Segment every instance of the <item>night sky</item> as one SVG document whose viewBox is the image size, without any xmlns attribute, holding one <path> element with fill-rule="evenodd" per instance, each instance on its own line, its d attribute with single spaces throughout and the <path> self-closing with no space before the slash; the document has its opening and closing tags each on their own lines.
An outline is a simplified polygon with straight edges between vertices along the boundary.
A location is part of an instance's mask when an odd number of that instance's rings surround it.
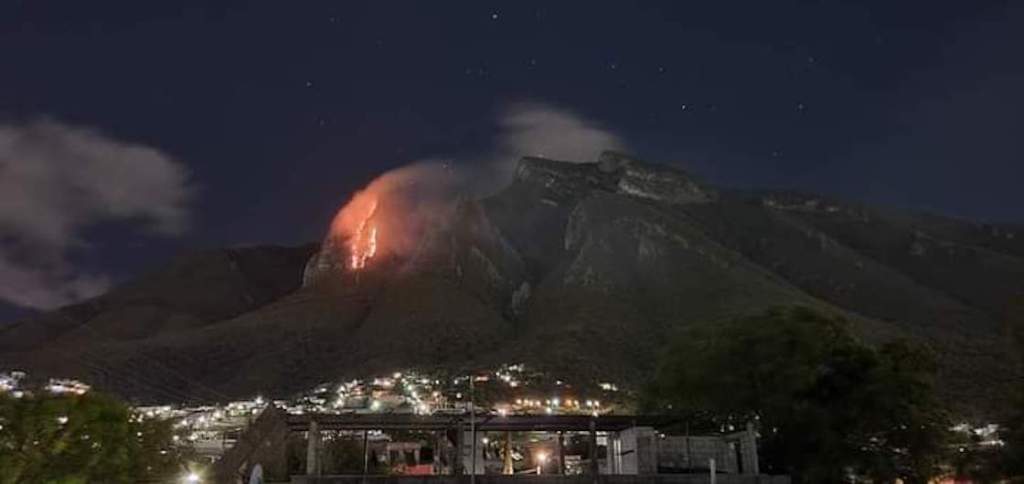
<svg viewBox="0 0 1024 484">
<path fill-rule="evenodd" d="M 52 306 L 104 287 L 161 264 L 183 249 L 270 243 L 292 244 L 320 239 L 333 213 L 355 190 L 383 172 L 426 157 L 468 162 L 495 151 L 502 116 L 510 107 L 528 104 L 565 112 L 617 136 L 640 158 L 679 165 L 710 182 L 737 187 L 797 188 L 871 202 L 991 221 L 1024 223 L 1024 7 L 1006 2 L 960 1 L 896 2 L 787 1 L 713 2 L 504 2 L 197 2 L 5 0 L 0 5 L 0 190 L 0 265 L 0 322 L 25 313 L 18 305 Z M 117 153 L 122 164 L 106 162 L 108 153 Z M 140 158 L 153 170 L 132 168 Z"/>
</svg>

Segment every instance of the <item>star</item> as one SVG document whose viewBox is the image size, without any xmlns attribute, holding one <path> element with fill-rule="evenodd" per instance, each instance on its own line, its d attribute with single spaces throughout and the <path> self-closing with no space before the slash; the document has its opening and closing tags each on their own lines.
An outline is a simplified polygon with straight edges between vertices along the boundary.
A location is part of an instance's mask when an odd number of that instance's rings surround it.
<svg viewBox="0 0 1024 484">
<path fill-rule="evenodd" d="M 681 111 L 685 111 L 687 108 L 687 104 L 682 104 L 681 107 Z"/>
<path fill-rule="evenodd" d="M 305 83 L 305 87 L 310 88 L 313 86 L 313 82 L 311 80 L 307 80 Z"/>
<path fill-rule="evenodd" d="M 492 12 L 491 17 L 492 20 L 497 20 L 499 16 L 498 12 Z"/>
</svg>

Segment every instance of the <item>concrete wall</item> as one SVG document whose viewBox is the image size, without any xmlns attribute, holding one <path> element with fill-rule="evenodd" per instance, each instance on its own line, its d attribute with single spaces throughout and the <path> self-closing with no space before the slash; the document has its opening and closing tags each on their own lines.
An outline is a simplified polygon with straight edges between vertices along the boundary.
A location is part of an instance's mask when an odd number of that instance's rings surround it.
<svg viewBox="0 0 1024 484">
<path fill-rule="evenodd" d="M 623 431 L 609 435 L 607 453 L 607 464 L 604 471 L 608 474 L 622 474 L 626 475 L 649 474 L 656 474 L 658 463 L 657 434 L 652 427 L 634 427 Z"/>
<path fill-rule="evenodd" d="M 735 452 L 728 441 L 720 437 L 693 436 L 689 437 L 670 436 L 656 441 L 658 452 L 657 462 L 659 466 L 679 469 L 708 468 L 710 458 L 715 459 L 717 468 L 720 472 L 739 473 Z"/>
<path fill-rule="evenodd" d="M 758 474 L 756 446 L 756 436 L 752 428 L 726 435 L 714 436 L 661 436 L 651 427 L 635 427 L 608 435 L 607 459 L 602 472 L 607 474 L 640 475 L 658 474 L 660 468 L 678 471 L 708 469 L 710 460 L 714 459 L 719 472 L 731 474 Z"/>
<path fill-rule="evenodd" d="M 637 476 L 615 475 L 585 476 L 535 476 L 531 475 L 517 476 L 487 475 L 475 476 L 475 483 L 480 484 L 518 484 L 523 483 L 542 484 L 707 484 L 711 481 L 706 474 L 679 474 L 675 475 L 659 475 Z M 470 476 L 424 476 L 420 477 L 412 476 L 393 477 L 385 476 L 368 476 L 364 479 L 360 476 L 330 476 L 316 477 L 294 476 L 291 484 L 470 484 Z M 716 484 L 790 484 L 790 479 L 786 476 L 767 476 L 718 474 L 716 478 Z"/>
</svg>

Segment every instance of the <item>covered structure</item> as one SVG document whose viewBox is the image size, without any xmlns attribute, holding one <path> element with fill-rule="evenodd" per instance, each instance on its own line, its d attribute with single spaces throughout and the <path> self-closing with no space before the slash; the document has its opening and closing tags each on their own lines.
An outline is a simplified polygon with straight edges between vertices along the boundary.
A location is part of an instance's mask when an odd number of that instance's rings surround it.
<svg viewBox="0 0 1024 484">
<path fill-rule="evenodd" d="M 370 432 L 416 432 L 434 435 L 438 445 L 428 453 L 435 463 L 440 462 L 442 445 L 449 451 L 445 466 L 435 465 L 435 480 L 445 477 L 461 483 L 459 476 L 472 477 L 481 482 L 514 478 L 510 455 L 512 435 L 540 433 L 549 435 L 555 449 L 543 458 L 551 463 L 543 470 L 538 466 L 535 473 L 549 480 L 561 475 L 575 482 L 588 475 L 605 482 L 616 482 L 611 476 L 641 476 L 678 475 L 671 482 L 699 482 L 685 480 L 685 474 L 707 476 L 711 472 L 734 476 L 759 476 L 755 431 L 749 426 L 736 432 L 701 436 L 669 436 L 658 431 L 679 422 L 678 418 L 662 416 L 596 415 L 493 415 L 444 414 L 424 415 L 376 413 L 316 414 L 288 414 L 279 409 L 270 408 L 263 413 L 233 448 L 217 464 L 215 471 L 217 481 L 229 482 L 258 461 L 267 469 L 283 468 L 287 434 L 306 434 L 305 474 L 290 477 L 293 482 L 351 482 L 345 479 L 365 478 L 370 458 Z M 325 476 L 323 470 L 323 434 L 362 435 L 363 474 L 355 476 Z M 487 434 L 503 436 L 505 465 L 497 472 L 485 465 Z M 582 455 L 567 455 L 564 439 L 567 435 L 585 443 Z M 408 450 L 418 462 L 422 454 L 415 447 Z M 725 481 L 721 482 L 770 482 L 760 475 L 757 480 Z M 575 476 L 565 476 L 573 463 Z"/>
</svg>

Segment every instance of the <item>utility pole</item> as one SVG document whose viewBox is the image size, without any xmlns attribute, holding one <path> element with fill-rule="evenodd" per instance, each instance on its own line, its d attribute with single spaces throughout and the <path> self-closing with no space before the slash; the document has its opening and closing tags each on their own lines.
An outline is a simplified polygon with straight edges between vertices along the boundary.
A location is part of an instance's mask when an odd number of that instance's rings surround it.
<svg viewBox="0 0 1024 484">
<path fill-rule="evenodd" d="M 365 484 L 367 478 L 369 458 L 368 435 L 368 429 L 364 429 L 363 434 L 363 459 L 362 480 Z"/>
<path fill-rule="evenodd" d="M 472 454 L 471 457 L 471 470 L 470 483 L 475 484 L 477 447 L 477 439 L 475 425 L 475 387 L 474 383 L 475 377 L 475 372 L 470 375 L 470 425 L 472 442 L 471 447 Z"/>
</svg>

